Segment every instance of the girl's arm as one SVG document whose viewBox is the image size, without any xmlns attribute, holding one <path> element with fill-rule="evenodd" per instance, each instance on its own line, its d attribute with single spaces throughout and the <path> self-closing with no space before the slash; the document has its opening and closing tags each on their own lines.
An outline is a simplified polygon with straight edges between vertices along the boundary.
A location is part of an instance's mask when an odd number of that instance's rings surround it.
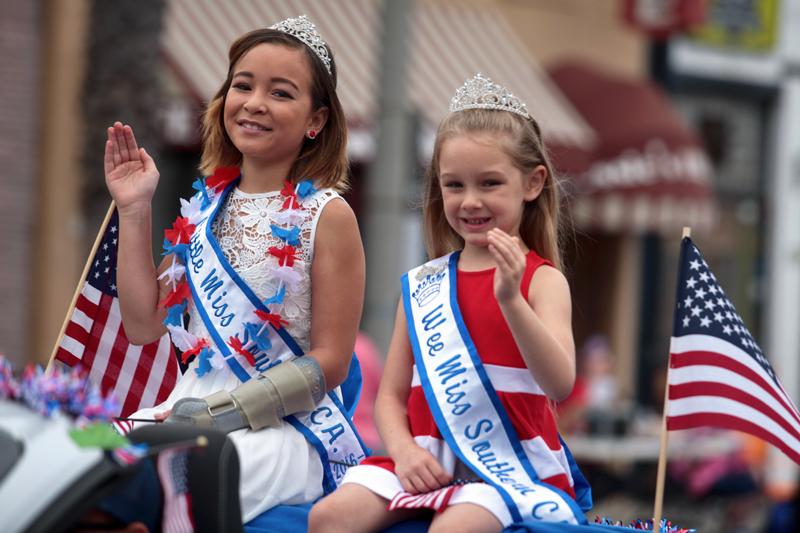
<svg viewBox="0 0 800 533">
<path fill-rule="evenodd" d="M 314 357 L 321 367 L 327 389 L 331 390 L 343 382 L 347 375 L 362 312 L 365 284 L 365 261 L 363 247 L 354 213 L 346 202 L 334 200 L 325 205 L 317 225 L 314 255 L 311 271 L 311 334 L 309 354 Z"/>
<path fill-rule="evenodd" d="M 104 162 L 106 184 L 117 206 L 119 217 L 119 234 L 117 272 L 117 282 L 121 314 L 126 334 L 133 344 L 146 344 L 159 338 L 166 330 L 162 322 L 167 312 L 158 309 L 160 290 L 152 254 L 152 198 L 159 179 L 159 174 L 154 162 L 144 149 L 138 147 L 132 129 L 117 122 L 108 129 L 108 139 L 105 145 Z"/>
<path fill-rule="evenodd" d="M 510 236 L 500 230 L 494 229 L 489 232 L 489 249 L 498 265 L 495 274 L 495 296 L 516 343 L 528 368 L 536 381 L 551 399 L 558 401 L 568 397 L 575 380 L 575 353 L 571 322 L 571 300 L 569 286 L 563 274 L 556 269 L 545 265 L 538 268 L 532 278 L 526 301 L 519 289 L 522 276 L 525 270 L 526 260 L 518 238 Z"/>
<path fill-rule="evenodd" d="M 412 364 L 413 358 L 408 335 L 404 310 L 401 302 L 398 306 L 393 334 L 375 404 L 375 416 L 378 429 L 388 453 L 395 462 L 395 472 L 406 491 L 416 493 L 434 490 L 450 482 L 451 478 L 434 457 L 415 442 L 411 433 L 408 422 L 407 403 L 412 381 Z"/>
</svg>

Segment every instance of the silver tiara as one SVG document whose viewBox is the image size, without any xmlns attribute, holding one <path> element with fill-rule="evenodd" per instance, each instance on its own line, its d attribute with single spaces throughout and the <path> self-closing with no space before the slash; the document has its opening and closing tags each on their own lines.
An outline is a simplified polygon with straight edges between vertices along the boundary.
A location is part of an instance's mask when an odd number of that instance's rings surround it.
<svg viewBox="0 0 800 533">
<path fill-rule="evenodd" d="M 325 66 L 329 74 L 332 74 L 331 69 L 331 59 L 325 42 L 318 33 L 315 25 L 304 14 L 294 18 L 289 18 L 272 25 L 269 29 L 274 29 L 290 35 L 298 39 L 309 47 L 319 58 Z"/>
<path fill-rule="evenodd" d="M 531 118 L 526 106 L 522 101 L 511 93 L 504 87 L 495 83 L 481 73 L 477 73 L 473 78 L 469 79 L 457 90 L 450 103 L 450 113 L 468 109 L 487 109 L 508 111 L 522 116 L 527 119 Z"/>
</svg>

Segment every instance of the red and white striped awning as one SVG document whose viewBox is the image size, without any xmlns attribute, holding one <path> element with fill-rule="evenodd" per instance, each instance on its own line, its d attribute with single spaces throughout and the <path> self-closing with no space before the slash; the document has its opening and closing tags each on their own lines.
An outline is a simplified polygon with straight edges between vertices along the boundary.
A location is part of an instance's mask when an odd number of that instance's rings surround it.
<svg viewBox="0 0 800 533">
<path fill-rule="evenodd" d="M 320 33 L 334 51 L 339 77 L 338 91 L 350 123 L 370 125 L 376 123 L 381 29 L 381 4 L 376 0 L 230 0 L 223 2 L 208 0 L 169 0 L 163 42 L 167 59 L 198 99 L 206 102 L 215 93 L 226 74 L 228 47 L 235 38 L 246 31 L 267 26 L 285 18 L 305 14 L 316 24 Z M 565 145 L 588 146 L 593 142 L 594 132 L 563 96 L 518 40 L 502 15 L 488 6 L 462 2 L 456 5 L 417 0 L 410 24 L 408 79 L 409 101 L 431 129 L 435 127 L 447 111 L 451 96 L 464 80 L 478 72 L 483 72 L 522 98 L 540 122 L 546 137 Z"/>
</svg>

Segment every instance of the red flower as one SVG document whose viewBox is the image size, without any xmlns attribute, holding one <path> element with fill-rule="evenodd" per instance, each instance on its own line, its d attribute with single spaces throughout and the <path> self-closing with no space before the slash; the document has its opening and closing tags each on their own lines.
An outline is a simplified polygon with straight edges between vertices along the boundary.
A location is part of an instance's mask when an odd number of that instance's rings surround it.
<svg viewBox="0 0 800 533">
<path fill-rule="evenodd" d="M 283 210 L 296 208 L 300 208 L 296 194 L 294 185 L 290 182 L 286 181 L 281 191 L 281 195 L 284 196 L 284 202 L 282 206 Z"/>
<path fill-rule="evenodd" d="M 270 313 L 259 310 L 256 310 L 255 313 L 262 321 L 269 322 L 274 328 L 279 328 L 283 325 L 288 325 L 288 322 L 283 319 L 279 314 Z"/>
<path fill-rule="evenodd" d="M 178 217 L 173 223 L 172 228 L 165 230 L 165 237 L 169 240 L 172 245 L 182 244 L 188 244 L 192 234 L 194 233 L 196 226 L 193 224 L 189 223 L 189 219 L 184 217 Z"/>
<path fill-rule="evenodd" d="M 208 341 L 201 338 L 196 345 L 189 350 L 183 352 L 181 356 L 182 363 L 186 364 L 189 358 L 193 356 L 198 355 L 201 350 L 209 346 Z"/>
<path fill-rule="evenodd" d="M 191 295 L 188 283 L 184 280 L 175 287 L 163 300 L 159 302 L 158 307 L 166 307 L 166 308 L 183 303 L 183 301 L 190 299 Z"/>
<path fill-rule="evenodd" d="M 287 245 L 279 248 L 277 247 L 270 247 L 268 250 L 269 253 L 277 258 L 280 266 L 293 266 L 296 258 L 296 248 L 289 245 Z"/>
<path fill-rule="evenodd" d="M 240 340 L 236 336 L 231 336 L 228 343 L 230 347 L 234 349 L 237 353 L 245 357 L 251 366 L 255 366 L 255 359 L 253 354 L 249 351 L 245 350 Z"/>
<path fill-rule="evenodd" d="M 240 171 L 238 167 L 220 167 L 214 170 L 214 174 L 206 179 L 206 185 L 218 192 L 222 190 L 230 183 L 240 176 Z"/>
</svg>

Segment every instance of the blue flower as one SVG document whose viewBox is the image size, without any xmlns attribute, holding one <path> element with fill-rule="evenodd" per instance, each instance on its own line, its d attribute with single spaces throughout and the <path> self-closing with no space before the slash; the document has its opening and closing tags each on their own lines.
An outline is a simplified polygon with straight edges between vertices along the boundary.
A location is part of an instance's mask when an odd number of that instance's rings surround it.
<svg viewBox="0 0 800 533">
<path fill-rule="evenodd" d="M 266 327 L 259 336 L 260 325 L 252 323 L 244 323 L 245 331 L 245 343 L 252 341 L 255 342 L 256 346 L 262 351 L 267 352 L 273 347 L 268 335 L 269 331 Z"/>
<path fill-rule="evenodd" d="M 196 368 L 196 372 L 199 377 L 201 377 L 208 373 L 212 368 L 210 361 L 213 355 L 213 351 L 207 347 L 202 349 L 198 355 L 198 367 Z"/>
<path fill-rule="evenodd" d="M 189 247 L 188 243 L 184 243 L 180 244 L 172 245 L 169 239 L 165 238 L 162 246 L 164 250 L 162 253 L 163 256 L 174 254 L 183 260 L 185 260 L 186 256 Z"/>
<path fill-rule="evenodd" d="M 291 246 L 295 246 L 295 247 L 299 245 L 299 241 L 300 227 L 295 226 L 290 229 L 285 229 L 275 225 L 271 223 L 270 227 L 272 231 L 273 236 L 282 240 Z"/>
<path fill-rule="evenodd" d="M 317 190 L 314 186 L 312 180 L 308 179 L 300 182 L 296 185 L 295 190 L 296 195 L 301 199 L 304 199 L 314 194 Z"/>
<path fill-rule="evenodd" d="M 286 292 L 286 286 L 282 284 L 277 292 L 273 296 L 263 300 L 263 304 L 266 306 L 273 304 L 280 304 L 283 302 Z"/>
<path fill-rule="evenodd" d="M 201 177 L 196 180 L 192 183 L 192 188 L 196 190 L 200 193 L 202 200 L 202 209 L 206 208 L 210 205 L 211 201 L 208 195 L 207 190 L 205 177 Z"/>
<path fill-rule="evenodd" d="M 167 315 L 163 322 L 166 326 L 173 325 L 171 326 L 183 327 L 183 315 L 186 309 L 186 302 L 185 302 L 171 306 L 167 309 Z"/>
</svg>

